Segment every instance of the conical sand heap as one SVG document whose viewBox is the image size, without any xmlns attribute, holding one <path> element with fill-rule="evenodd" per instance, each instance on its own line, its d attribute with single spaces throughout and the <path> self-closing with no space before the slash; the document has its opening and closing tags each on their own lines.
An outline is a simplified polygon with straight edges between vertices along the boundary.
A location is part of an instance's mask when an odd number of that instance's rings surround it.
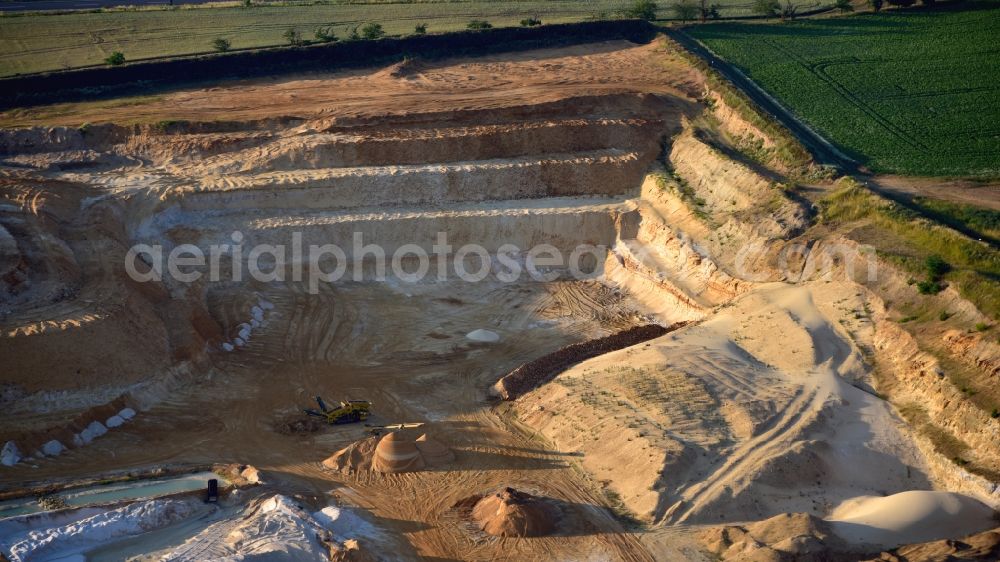
<svg viewBox="0 0 1000 562">
<path fill-rule="evenodd" d="M 450 449 L 440 442 L 431 438 L 425 433 L 416 440 L 415 444 L 426 464 L 432 466 L 437 466 L 449 464 L 455 460 L 455 455 Z"/>
<path fill-rule="evenodd" d="M 377 446 L 372 461 L 372 469 L 378 472 L 387 473 L 395 473 L 415 471 L 424 468 L 425 464 L 420 452 L 415 443 L 400 436 L 398 432 L 393 432 L 382 437 Z"/>
<path fill-rule="evenodd" d="M 557 508 L 543 499 L 508 487 L 480 499 L 472 509 L 472 518 L 483 531 L 491 535 L 505 537 L 532 537 L 548 535 L 554 532 L 560 514 Z"/>
<path fill-rule="evenodd" d="M 375 436 L 371 436 L 351 444 L 335 453 L 323 462 L 324 467 L 344 473 L 350 473 L 364 471 L 371 469 L 372 462 L 379 439 Z"/>
<path fill-rule="evenodd" d="M 424 433 L 414 441 L 403 432 L 397 431 L 381 437 L 373 436 L 357 441 L 338 451 L 322 462 L 324 467 L 344 473 L 351 473 L 372 470 L 383 473 L 395 473 L 417 471 L 429 466 L 440 466 L 452 463 L 456 459 L 453 451 L 441 442 Z"/>
</svg>

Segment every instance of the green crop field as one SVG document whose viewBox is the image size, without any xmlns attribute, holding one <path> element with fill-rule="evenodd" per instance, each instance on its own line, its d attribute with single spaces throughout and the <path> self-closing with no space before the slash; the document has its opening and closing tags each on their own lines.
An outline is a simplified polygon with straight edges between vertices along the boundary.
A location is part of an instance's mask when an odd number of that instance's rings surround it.
<svg viewBox="0 0 1000 562">
<path fill-rule="evenodd" d="M 935 176 L 1000 176 L 1000 1 L 973 1 L 959 4 L 960 10 L 914 10 L 762 25 L 756 24 L 724 23 L 692 27 L 688 31 L 718 55 L 737 66 L 806 122 L 849 154 L 876 171 Z"/>
<path fill-rule="evenodd" d="M 347 37 L 351 29 L 367 22 L 380 23 L 389 35 L 411 34 L 417 24 L 426 23 L 428 33 L 461 30 L 473 19 L 485 20 L 496 26 L 515 26 L 526 17 L 538 17 L 544 23 L 561 23 L 613 17 L 631 4 L 632 0 L 396 0 L 321 0 L 308 4 L 262 4 L 247 9 L 235 4 L 223 7 L 184 6 L 171 9 L 141 9 L 53 14 L 1 14 L 0 19 L 0 76 L 62 69 L 101 64 L 104 58 L 118 50 L 130 60 L 211 52 L 213 39 L 227 38 L 234 49 L 284 45 L 283 33 L 290 28 L 296 28 L 306 40 L 312 39 L 317 28 L 331 26 L 340 39 Z M 750 0 L 717 0 L 723 16 L 746 15 L 750 13 Z M 829 4 L 831 0 L 794 0 L 802 11 Z M 660 17 L 669 18 L 672 13 L 667 2 L 661 2 Z"/>
</svg>

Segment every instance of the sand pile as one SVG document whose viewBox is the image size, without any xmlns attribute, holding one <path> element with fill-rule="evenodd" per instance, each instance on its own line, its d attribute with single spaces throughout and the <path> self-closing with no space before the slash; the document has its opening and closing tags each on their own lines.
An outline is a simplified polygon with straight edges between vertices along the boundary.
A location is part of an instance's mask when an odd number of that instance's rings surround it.
<svg viewBox="0 0 1000 562">
<path fill-rule="evenodd" d="M 808 560 L 827 560 L 829 552 L 843 549 L 844 545 L 831 531 L 828 523 L 820 519 L 805 513 L 784 513 L 768 519 L 743 526 L 731 525 L 713 528 L 701 534 L 701 541 L 709 551 L 719 556 L 720 560 L 753 560 L 757 561 Z"/>
<path fill-rule="evenodd" d="M 376 436 L 371 436 L 364 439 L 354 442 L 334 454 L 322 462 L 323 467 L 345 473 L 350 473 L 370 470 L 377 445 L 380 439 Z"/>
<path fill-rule="evenodd" d="M 172 562 L 201 562 L 207 559 L 220 560 L 266 560 L 276 562 L 324 562 L 330 560 L 330 543 L 344 541 L 339 537 L 334 536 L 306 511 L 290 498 L 279 494 L 251 502 L 240 516 L 217 521 L 166 554 L 161 560 Z"/>
<path fill-rule="evenodd" d="M 507 487 L 493 494 L 484 497 L 475 504 L 471 514 L 472 518 L 483 531 L 491 535 L 506 537 L 532 537 L 549 535 L 555 531 L 559 516 L 559 510 L 544 499 Z"/>
<path fill-rule="evenodd" d="M 375 75 L 377 76 L 385 76 L 395 78 L 410 78 L 419 74 L 427 68 L 426 64 L 418 59 L 407 57 L 401 61 L 389 66 Z"/>
<path fill-rule="evenodd" d="M 955 538 L 990 529 L 996 526 L 995 512 L 988 506 L 971 497 L 955 493 L 931 491 L 908 491 L 884 497 L 864 497 L 848 500 L 835 509 L 829 519 L 833 532 L 853 544 L 892 548 L 900 545 Z"/>
<path fill-rule="evenodd" d="M 500 341 L 500 336 L 495 332 L 483 329 L 476 329 L 466 335 L 467 339 L 478 342 L 493 343 Z"/>
<path fill-rule="evenodd" d="M 233 485 L 239 488 L 258 485 L 262 483 L 260 472 L 255 466 L 236 463 L 218 464 L 212 466 L 212 472 L 216 473 Z"/>
<path fill-rule="evenodd" d="M 447 465 L 455 460 L 455 456 L 452 450 L 439 441 L 431 438 L 425 433 L 416 440 L 415 444 L 426 464 L 433 466 Z"/>
<path fill-rule="evenodd" d="M 393 432 L 384 436 L 377 445 L 371 466 L 374 471 L 385 473 L 393 473 L 417 471 L 425 467 L 425 463 L 415 442 L 407 440 L 397 432 Z"/>
<path fill-rule="evenodd" d="M 370 470 L 383 473 L 396 473 L 417 471 L 429 466 L 440 466 L 449 464 L 455 460 L 454 452 L 441 442 L 432 438 L 426 433 L 421 435 L 415 440 L 398 431 L 389 433 L 382 437 L 372 436 L 353 443 L 335 453 L 323 462 L 324 467 L 341 472 L 348 473 Z"/>
</svg>

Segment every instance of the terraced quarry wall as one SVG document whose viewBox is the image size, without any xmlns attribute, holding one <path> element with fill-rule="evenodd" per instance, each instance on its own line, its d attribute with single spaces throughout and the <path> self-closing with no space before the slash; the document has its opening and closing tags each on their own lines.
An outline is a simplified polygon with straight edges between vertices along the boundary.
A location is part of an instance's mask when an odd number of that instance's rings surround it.
<svg viewBox="0 0 1000 562">
<path fill-rule="evenodd" d="M 675 103 L 648 95 L 626 94 L 607 97 L 583 97 L 489 111 L 464 111 L 349 121 L 316 120 L 210 125 L 179 125 L 168 131 L 152 127 L 97 126 L 90 130 L 63 128 L 6 131 L 1 142 L 7 162 L 24 166 L 4 170 L 9 206 L 2 217 L 12 250 L 4 288 L 11 297 L 4 318 L 6 351 L 18 357 L 18 368 L 26 372 L 49 372 L 45 385 L 50 390 L 65 380 L 63 391 L 73 396 L 78 375 L 100 381 L 103 392 L 86 391 L 89 400 L 64 399 L 81 416 L 107 396 L 136 405 L 138 397 L 167 391 L 149 384 L 150 373 L 176 361 L 199 366 L 238 330 L 228 316 L 219 319 L 206 311 L 221 292 L 244 290 L 230 282 L 209 291 L 210 281 L 187 284 L 170 280 L 134 283 L 123 268 L 128 243 L 160 245 L 166 254 L 187 243 L 205 249 L 239 239 L 247 249 L 260 244 L 340 245 L 350 260 L 357 256 L 356 238 L 390 256 L 402 247 L 421 246 L 429 253 L 443 232 L 452 246 L 447 257 L 466 244 L 476 244 L 492 255 L 513 244 L 513 259 L 524 265 L 528 249 L 544 244 L 568 255 L 580 244 L 612 249 L 618 240 L 622 213 L 634 208 L 633 198 L 664 139 L 680 127 Z M 41 346 L 68 348 L 100 337 L 120 343 L 70 367 L 55 355 L 35 352 Z M 5 425 L 5 439 L 35 447 L 37 432 L 51 433 L 49 415 Z M 88 304 L 109 293 L 131 295 L 115 307 Z M 228 255 L 221 262 L 223 281 L 231 280 L 236 260 Z M 141 348 L 148 348 L 143 367 L 128 361 Z M 301 266 L 308 258 L 290 256 L 289 266 Z M 27 182 L 37 182 L 36 191 L 16 189 Z M 263 256 L 258 263 L 273 268 L 272 256 Z M 53 193 L 72 198 L 59 207 Z M 105 254 L 84 252 L 96 243 Z M 49 239 L 61 242 L 38 247 L 37 241 Z M 39 298 L 53 303 L 38 309 Z"/>
</svg>

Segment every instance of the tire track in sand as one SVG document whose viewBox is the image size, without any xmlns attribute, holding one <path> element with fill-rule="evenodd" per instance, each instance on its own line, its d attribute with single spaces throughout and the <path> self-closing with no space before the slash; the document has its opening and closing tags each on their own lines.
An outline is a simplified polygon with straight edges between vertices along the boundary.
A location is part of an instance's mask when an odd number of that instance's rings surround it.
<svg viewBox="0 0 1000 562">
<path fill-rule="evenodd" d="M 814 419 L 826 401 L 829 393 L 818 387 L 799 392 L 793 400 L 771 424 L 769 429 L 739 445 L 712 474 L 699 483 L 686 489 L 678 502 L 668 509 L 662 521 L 669 524 L 684 523 L 734 487 L 740 480 L 768 461 L 779 457 L 794 444 L 796 440 Z"/>
</svg>

